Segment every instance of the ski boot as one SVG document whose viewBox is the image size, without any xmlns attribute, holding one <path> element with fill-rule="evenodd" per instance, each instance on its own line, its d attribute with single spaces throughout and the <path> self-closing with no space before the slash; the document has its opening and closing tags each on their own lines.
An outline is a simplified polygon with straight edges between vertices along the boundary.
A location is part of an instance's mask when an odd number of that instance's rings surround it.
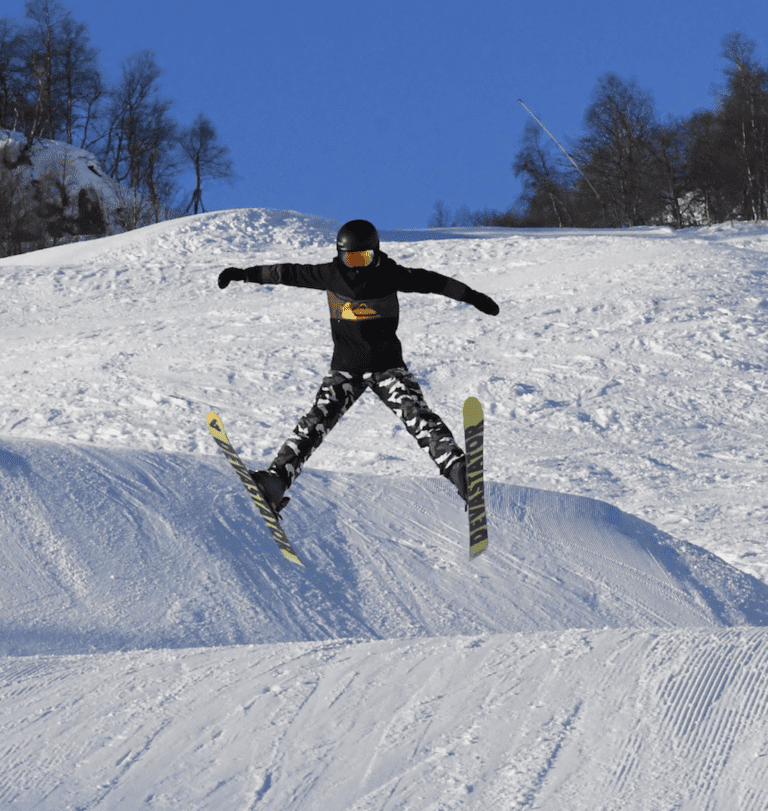
<svg viewBox="0 0 768 811">
<path fill-rule="evenodd" d="M 249 474 L 268 502 L 277 514 L 286 506 L 290 498 L 284 495 L 287 489 L 287 485 L 279 474 L 270 470 L 253 471 L 249 470 Z"/>
<path fill-rule="evenodd" d="M 458 460 L 453 464 L 448 472 L 447 477 L 456 487 L 459 495 L 465 503 L 465 509 L 467 508 L 468 496 L 467 467 L 465 457 Z"/>
</svg>

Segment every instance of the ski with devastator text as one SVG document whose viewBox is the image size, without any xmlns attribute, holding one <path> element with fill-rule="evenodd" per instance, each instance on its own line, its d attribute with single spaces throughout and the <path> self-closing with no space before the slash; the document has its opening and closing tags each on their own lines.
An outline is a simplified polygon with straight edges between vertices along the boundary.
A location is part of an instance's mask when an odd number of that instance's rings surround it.
<svg viewBox="0 0 768 811">
<path fill-rule="evenodd" d="M 465 433 L 465 450 L 467 465 L 467 505 L 470 537 L 469 548 L 469 557 L 473 558 L 485 551 L 488 546 L 488 537 L 484 485 L 483 458 L 484 430 L 484 418 L 482 406 L 477 398 L 471 396 L 465 400 L 463 407 L 463 417 Z"/>
<path fill-rule="evenodd" d="M 301 565 L 306 566 L 291 545 L 280 523 L 278 515 L 265 498 L 260 489 L 256 484 L 229 440 L 225 431 L 222 419 L 212 411 L 207 414 L 207 425 L 212 436 L 227 459 L 234 468 L 258 509 L 279 549 L 288 560 Z"/>
</svg>

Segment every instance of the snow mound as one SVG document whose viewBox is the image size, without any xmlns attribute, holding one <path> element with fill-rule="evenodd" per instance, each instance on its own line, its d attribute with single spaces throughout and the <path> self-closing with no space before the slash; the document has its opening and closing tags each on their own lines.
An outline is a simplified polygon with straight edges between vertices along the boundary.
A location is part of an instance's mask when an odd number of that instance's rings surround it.
<svg viewBox="0 0 768 811">
<path fill-rule="evenodd" d="M 446 480 L 364 476 L 306 470 L 294 488 L 284 526 L 309 566 L 305 571 L 283 559 L 226 460 L 215 457 L 113 450 L 36 441 L 4 441 L 0 447 L 0 489 L 9 508 L 0 513 L 4 563 L 0 572 L 1 643 L 4 655 L 68 653 L 356 638 L 374 639 L 598 628 L 697 627 L 768 623 L 768 587 L 691 544 L 680 544 L 647 524 L 597 500 L 501 484 L 489 483 L 490 551 L 475 561 L 469 562 L 464 511 Z"/>
</svg>

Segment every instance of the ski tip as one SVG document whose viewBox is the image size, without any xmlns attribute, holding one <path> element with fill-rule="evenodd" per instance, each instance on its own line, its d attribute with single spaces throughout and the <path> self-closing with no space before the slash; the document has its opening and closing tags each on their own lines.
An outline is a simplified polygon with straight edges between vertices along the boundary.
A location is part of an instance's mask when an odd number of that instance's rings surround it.
<svg viewBox="0 0 768 811">
<path fill-rule="evenodd" d="M 216 412 L 210 411 L 205 418 L 210 432 L 214 437 L 226 440 L 227 438 L 226 433 L 224 429 L 222 420 Z"/>
<path fill-rule="evenodd" d="M 463 413 L 465 424 L 476 425 L 483 420 L 483 409 L 479 400 L 475 397 L 471 396 L 464 401 L 463 408 Z"/>
</svg>

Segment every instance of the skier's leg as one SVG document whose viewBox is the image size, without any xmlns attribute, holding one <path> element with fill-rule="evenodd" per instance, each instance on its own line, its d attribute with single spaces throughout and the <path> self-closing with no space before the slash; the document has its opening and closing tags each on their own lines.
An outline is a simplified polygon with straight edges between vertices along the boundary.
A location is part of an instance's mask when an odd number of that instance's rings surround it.
<svg viewBox="0 0 768 811">
<path fill-rule="evenodd" d="M 344 414 L 366 389 L 360 377 L 344 372 L 331 370 L 324 379 L 318 391 L 312 408 L 299 422 L 293 432 L 280 449 L 268 470 L 280 476 L 287 488 L 293 483 L 307 460 Z"/>
<path fill-rule="evenodd" d="M 461 465 L 466 471 L 465 454 L 455 441 L 451 432 L 439 416 L 432 411 L 426 403 L 419 384 L 410 372 L 404 368 L 394 368 L 386 371 L 364 375 L 364 380 L 387 406 L 400 418 L 409 432 L 417 441 L 420 447 L 426 448 L 443 476 L 447 477 L 456 484 L 462 497 L 466 498 L 465 476 L 459 475 Z"/>
</svg>

